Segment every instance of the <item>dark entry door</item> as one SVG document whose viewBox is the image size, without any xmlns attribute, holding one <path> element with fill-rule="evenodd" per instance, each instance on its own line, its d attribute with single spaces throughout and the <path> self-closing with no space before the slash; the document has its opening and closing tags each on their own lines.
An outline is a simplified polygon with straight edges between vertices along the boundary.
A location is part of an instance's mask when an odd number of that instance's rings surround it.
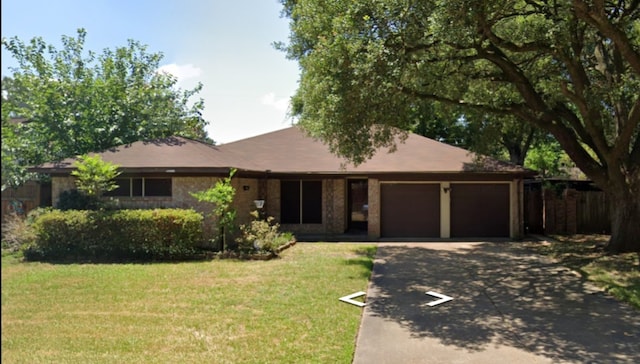
<svg viewBox="0 0 640 364">
<path fill-rule="evenodd" d="M 359 179 L 357 180 L 348 180 L 348 230 L 351 232 L 366 232 L 368 228 L 368 181 Z"/>
</svg>

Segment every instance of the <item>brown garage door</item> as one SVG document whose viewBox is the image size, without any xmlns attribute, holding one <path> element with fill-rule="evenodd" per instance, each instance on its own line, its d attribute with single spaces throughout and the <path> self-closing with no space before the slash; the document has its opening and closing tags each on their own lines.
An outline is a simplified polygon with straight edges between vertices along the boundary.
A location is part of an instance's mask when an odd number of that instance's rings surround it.
<svg viewBox="0 0 640 364">
<path fill-rule="evenodd" d="M 440 199 L 439 184 L 386 184 L 381 184 L 381 236 L 386 237 L 440 237 Z"/>
<path fill-rule="evenodd" d="M 509 221 L 509 184 L 451 184 L 451 237 L 506 237 L 510 236 Z"/>
</svg>

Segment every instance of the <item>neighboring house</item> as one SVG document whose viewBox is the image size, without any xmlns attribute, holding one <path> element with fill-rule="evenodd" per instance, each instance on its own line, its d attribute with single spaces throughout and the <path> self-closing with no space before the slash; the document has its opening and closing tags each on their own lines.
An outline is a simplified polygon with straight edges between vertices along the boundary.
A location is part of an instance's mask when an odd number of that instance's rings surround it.
<svg viewBox="0 0 640 364">
<path fill-rule="evenodd" d="M 386 238 L 424 238 L 519 237 L 523 236 L 523 179 L 535 175 L 533 171 L 488 158 L 477 159 L 468 151 L 413 134 L 397 147 L 396 152 L 379 151 L 373 158 L 358 166 L 354 166 L 331 154 L 327 146 L 305 134 L 299 127 L 293 127 L 219 146 L 213 146 L 178 137 L 148 142 L 138 142 L 99 153 L 103 159 L 120 165 L 123 173 L 117 181 L 120 187 L 110 195 L 117 196 L 122 206 L 139 208 L 168 207 L 193 208 L 202 212 L 209 212 L 212 206 L 198 201 L 188 193 L 210 188 L 219 178 L 227 177 L 231 168 L 238 169 L 232 181 L 236 191 L 235 205 L 240 223 L 249 222 L 251 211 L 256 209 L 255 200 L 264 200 L 264 214 L 275 217 L 284 230 L 300 235 L 308 234 L 327 237 L 346 233 L 361 234 L 371 239 Z M 46 164 L 32 170 L 52 175 L 52 192 L 54 204 L 62 191 L 75 188 L 71 175 L 73 159 L 54 164 Z"/>
</svg>

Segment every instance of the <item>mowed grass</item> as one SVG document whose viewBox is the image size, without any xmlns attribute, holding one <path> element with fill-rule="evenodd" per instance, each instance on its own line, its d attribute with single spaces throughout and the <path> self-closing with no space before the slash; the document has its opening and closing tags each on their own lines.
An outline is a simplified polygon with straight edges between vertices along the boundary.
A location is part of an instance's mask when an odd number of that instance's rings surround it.
<svg viewBox="0 0 640 364">
<path fill-rule="evenodd" d="M 141 264 L 65 264 L 24 263 L 11 256 L 2 257 L 2 363 L 274 363 L 351 363 L 362 309 L 339 301 L 339 297 L 361 290 L 366 291 L 376 247 L 372 245 L 314 243 L 296 245 L 281 253 L 281 258 L 268 261 L 247 261 L 217 260 L 201 262 Z"/>
<path fill-rule="evenodd" d="M 640 310 L 640 253 L 631 253 L 612 255 L 607 255 L 602 248 L 609 239 L 609 235 L 572 235 L 568 236 L 553 235 L 554 241 L 538 247 L 543 254 L 547 254 L 556 258 L 565 265 L 577 271 L 586 279 L 594 283 L 618 299 L 629 303 Z"/>
</svg>

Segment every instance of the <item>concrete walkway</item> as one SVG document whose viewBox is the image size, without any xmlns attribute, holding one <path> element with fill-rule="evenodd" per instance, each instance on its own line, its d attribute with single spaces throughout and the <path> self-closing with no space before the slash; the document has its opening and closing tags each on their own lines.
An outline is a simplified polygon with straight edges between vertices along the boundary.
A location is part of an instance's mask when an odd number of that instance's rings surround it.
<svg viewBox="0 0 640 364">
<path fill-rule="evenodd" d="M 384 243 L 379 245 L 368 290 L 353 363 L 619 363 L 640 363 L 640 312 L 605 295 L 601 291 L 585 282 L 577 273 L 530 252 L 524 243 Z M 428 290 L 454 297 L 452 301 L 431 307 L 426 304 L 438 298 L 426 295 Z"/>
</svg>

